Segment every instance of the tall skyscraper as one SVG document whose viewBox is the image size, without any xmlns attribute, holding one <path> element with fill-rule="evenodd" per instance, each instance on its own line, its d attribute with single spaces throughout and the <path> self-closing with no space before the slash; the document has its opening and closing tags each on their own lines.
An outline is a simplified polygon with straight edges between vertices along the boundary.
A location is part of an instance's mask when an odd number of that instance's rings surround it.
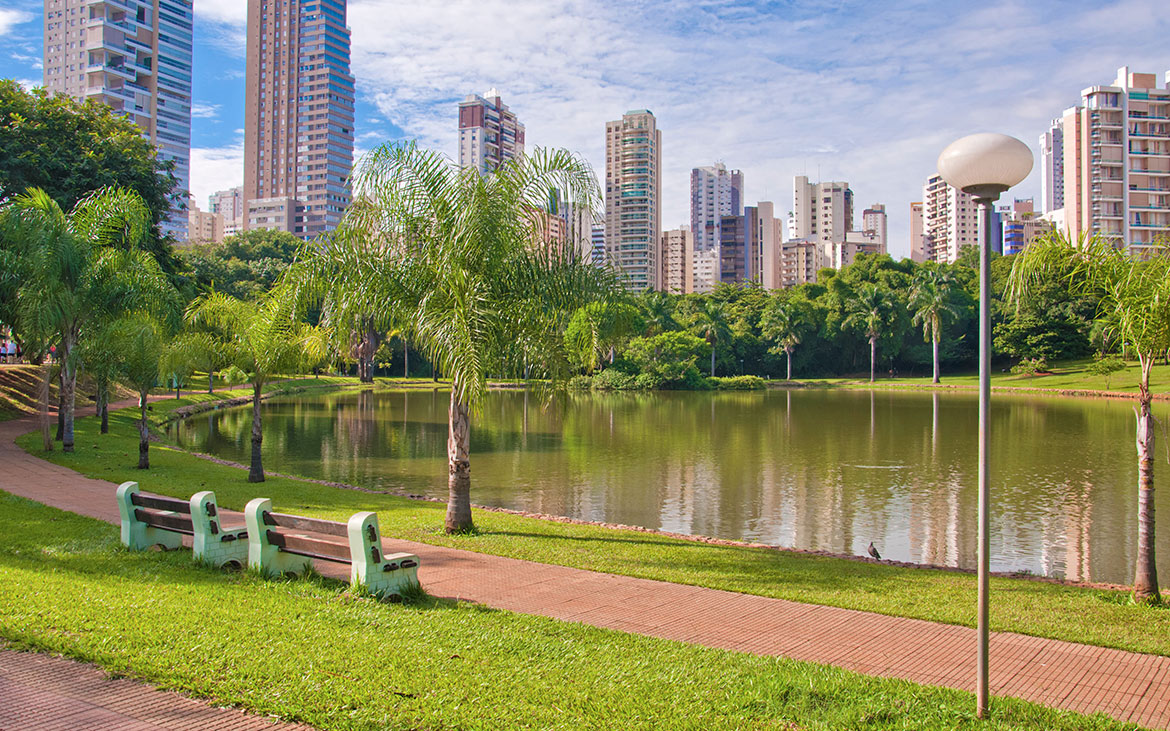
<svg viewBox="0 0 1170 731">
<path fill-rule="evenodd" d="M 928 246 L 924 236 L 924 202 L 911 202 L 910 207 L 910 240 L 909 245 L 910 257 L 913 261 L 921 263 L 928 260 Z"/>
<path fill-rule="evenodd" d="M 958 259 L 961 249 L 968 246 L 978 246 L 980 242 L 978 208 L 972 196 L 951 186 L 937 174 L 930 176 L 924 187 L 922 234 L 926 245 L 925 258 L 941 263 L 952 263 Z"/>
<path fill-rule="evenodd" d="M 162 230 L 181 242 L 188 238 L 188 219 L 186 209 L 190 186 L 190 165 L 192 50 L 192 0 L 44 0 L 44 40 L 43 85 L 49 93 L 63 93 L 81 101 L 94 99 L 135 122 L 158 149 L 160 160 L 173 161 L 176 180 L 172 214 L 162 223 Z"/>
<path fill-rule="evenodd" d="M 606 122 L 606 175 L 605 186 L 606 208 L 606 251 L 608 259 L 625 273 L 627 287 L 632 290 L 661 289 L 661 270 L 659 261 L 661 204 L 661 132 L 657 129 L 655 116 L 648 110 L 636 110 L 625 113 L 620 120 Z"/>
<path fill-rule="evenodd" d="M 346 0 L 248 0 L 244 196 L 247 228 L 276 228 L 306 239 L 335 229 L 352 199 L 349 177 L 353 166 L 354 124 L 354 78 L 350 73 L 350 32 L 346 25 Z"/>
<path fill-rule="evenodd" d="M 1040 136 L 1039 141 L 1041 153 L 1041 213 L 1049 213 L 1064 208 L 1064 178 L 1063 119 L 1052 120 L 1049 130 Z"/>
<path fill-rule="evenodd" d="M 847 231 L 853 230 L 853 194 L 847 182 L 832 182 L 810 183 L 806 176 L 796 176 L 794 180 L 793 210 L 790 225 L 790 239 L 824 243 L 843 242 Z"/>
<path fill-rule="evenodd" d="M 1155 74 L 1131 72 L 1128 67 L 1122 67 L 1112 85 L 1090 87 L 1082 91 L 1081 104 L 1066 110 L 1060 119 L 1063 159 L 1063 223 L 1073 236 L 1100 234 L 1128 247 L 1135 253 L 1148 249 L 1159 239 L 1170 235 L 1170 88 L 1160 87 Z"/>
<path fill-rule="evenodd" d="M 861 231 L 869 234 L 872 242 L 880 247 L 882 253 L 886 253 L 887 245 L 887 216 L 884 204 L 875 203 L 863 211 Z"/>
<path fill-rule="evenodd" d="M 688 226 L 680 226 L 679 228 L 666 231 L 662 233 L 660 259 L 662 267 L 661 281 L 663 291 L 680 294 L 693 292 L 694 237 Z"/>
<path fill-rule="evenodd" d="M 691 230 L 694 234 L 696 251 L 706 251 L 718 247 L 722 216 L 743 215 L 743 173 L 738 170 L 729 171 L 721 161 L 712 166 L 693 168 L 691 175 Z"/>
<path fill-rule="evenodd" d="M 459 167 L 472 167 L 484 174 L 493 172 L 508 160 L 524 156 L 525 127 L 502 101 L 498 92 L 493 87 L 483 95 L 469 95 L 459 105 L 458 119 L 460 144 L 459 153 Z"/>
</svg>

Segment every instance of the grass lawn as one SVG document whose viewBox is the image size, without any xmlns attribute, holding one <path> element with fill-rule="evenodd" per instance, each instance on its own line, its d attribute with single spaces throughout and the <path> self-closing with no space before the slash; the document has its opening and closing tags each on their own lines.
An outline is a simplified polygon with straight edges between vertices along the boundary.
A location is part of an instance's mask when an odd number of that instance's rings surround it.
<svg viewBox="0 0 1170 731">
<path fill-rule="evenodd" d="M 1136 395 L 1140 369 L 1136 361 L 1128 363 L 1126 369 L 1113 374 L 1109 377 L 1092 375 L 1084 369 L 1091 361 L 1079 360 L 1054 364 L 1049 375 L 1028 376 L 996 371 L 992 373 L 992 389 L 1029 389 L 1067 391 L 1106 391 Z M 931 387 L 931 376 L 887 378 L 880 371 L 873 387 L 884 388 L 913 387 Z M 871 388 L 868 379 L 846 378 L 797 379 L 800 383 L 812 386 L 852 387 Z M 944 371 L 941 377 L 943 386 L 978 387 L 978 373 L 973 371 L 951 374 Z M 1151 376 L 1151 390 L 1157 393 L 1170 393 L 1170 366 L 1160 365 L 1154 367 Z"/>
<path fill-rule="evenodd" d="M 974 627 L 976 583 L 974 575 L 945 571 L 908 568 L 774 550 L 709 544 L 632 531 L 561 523 L 481 510 L 474 511 L 478 534 L 452 537 L 441 533 L 445 505 L 324 486 L 310 482 L 272 477 L 262 485 L 246 483 L 244 471 L 211 463 L 164 445 L 152 445 L 150 471 L 135 470 L 138 443 L 131 410 L 111 414 L 111 434 L 99 435 L 93 418 L 79 419 L 76 425 L 76 453 L 68 455 L 55 451 L 46 456 L 53 462 L 110 482 L 138 481 L 143 490 L 184 497 L 205 489 L 214 490 L 221 506 L 241 511 L 248 500 L 258 496 L 272 497 L 277 510 L 340 520 L 359 510 L 377 510 L 384 535 L 475 551 L 585 569 Z M 1127 592 L 1072 587 L 1022 579 L 993 578 L 992 629 L 1170 656 L 1170 608 L 1132 605 Z M 30 433 L 17 441 L 33 454 L 39 454 L 38 436 Z"/>
<path fill-rule="evenodd" d="M 391 605 L 347 593 L 343 584 L 313 577 L 291 581 L 261 579 L 250 572 L 224 572 L 193 565 L 188 551 L 129 553 L 119 546 L 117 528 L 0 492 L 0 635 L 16 647 L 61 653 L 169 688 L 328 729 L 501 729 L 505 728 L 870 729 L 1136 729 L 1098 715 L 1090 718 L 1009 699 L 993 699 L 990 723 L 974 721 L 971 694 L 864 676 L 825 666 L 711 649 L 468 605 L 434 601 L 413 605 Z"/>
</svg>

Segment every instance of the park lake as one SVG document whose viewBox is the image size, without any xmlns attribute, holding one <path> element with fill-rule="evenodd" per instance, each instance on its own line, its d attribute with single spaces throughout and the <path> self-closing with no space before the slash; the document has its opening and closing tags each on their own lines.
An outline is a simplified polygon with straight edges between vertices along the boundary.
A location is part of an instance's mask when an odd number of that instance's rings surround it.
<svg viewBox="0 0 1170 731">
<path fill-rule="evenodd" d="M 885 559 L 973 569 L 976 549 L 976 395 L 966 391 L 775 390 L 760 392 L 573 393 L 558 399 L 518 390 L 490 392 L 472 421 L 472 498 L 477 504 L 802 549 L 861 555 L 872 540 Z M 1130 401 L 995 394 L 992 409 L 992 571 L 1017 571 L 1081 581 L 1124 583 L 1132 582 L 1136 535 L 1136 464 L 1133 409 Z M 390 492 L 446 497 L 447 392 L 352 390 L 326 394 L 275 397 L 263 405 L 265 467 L 270 470 Z M 250 447 L 251 407 L 206 412 L 171 425 L 170 438 L 187 449 L 247 464 Z M 1159 429 L 1157 516 L 1170 515 L 1166 434 Z M 1162 517 L 1158 533 L 1158 563 L 1170 566 L 1170 527 Z M 1154 414 L 1166 423 L 1167 407 L 1159 401 Z"/>
</svg>

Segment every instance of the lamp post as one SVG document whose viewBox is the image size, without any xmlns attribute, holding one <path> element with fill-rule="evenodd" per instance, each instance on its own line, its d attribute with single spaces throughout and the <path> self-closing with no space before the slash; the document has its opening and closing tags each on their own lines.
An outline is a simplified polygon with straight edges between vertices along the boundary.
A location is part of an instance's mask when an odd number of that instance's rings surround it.
<svg viewBox="0 0 1170 731">
<path fill-rule="evenodd" d="M 978 718 L 985 718 L 988 710 L 989 582 L 989 505 L 990 501 L 989 454 L 990 359 L 991 355 L 990 302 L 990 260 L 992 207 L 1001 194 L 1026 178 L 1033 166 L 1033 154 L 1023 142 L 1006 135 L 991 133 L 980 133 L 964 137 L 948 145 L 938 157 L 937 170 L 947 183 L 973 196 L 980 207 L 982 238 L 980 256 L 979 392 L 978 483 L 978 637 L 976 694 Z"/>
</svg>

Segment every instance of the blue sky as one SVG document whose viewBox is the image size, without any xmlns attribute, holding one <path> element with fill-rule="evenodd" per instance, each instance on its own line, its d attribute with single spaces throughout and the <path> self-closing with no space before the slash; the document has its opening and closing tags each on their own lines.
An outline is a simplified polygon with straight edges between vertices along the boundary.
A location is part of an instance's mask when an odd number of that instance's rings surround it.
<svg viewBox="0 0 1170 731">
<path fill-rule="evenodd" d="M 689 220 L 689 170 L 719 160 L 744 171 L 747 203 L 773 199 L 780 215 L 791 209 L 793 175 L 851 182 L 859 209 L 883 201 L 890 215 L 891 254 L 908 253 L 909 211 L 943 146 L 974 131 L 997 131 L 1015 135 L 1034 148 L 1048 121 L 1078 101 L 1081 88 L 1111 83 L 1121 65 L 1163 76 L 1170 68 L 1170 19 L 1165 0 L 941 2 L 839 0 L 753 3 L 730 0 L 646 0 L 620 3 L 565 0 L 447 0 L 440 2 L 350 0 L 349 11 L 358 94 L 357 129 L 359 152 L 385 141 L 409 137 L 452 155 L 456 152 L 455 105 L 465 95 L 496 87 L 527 128 L 527 144 L 572 148 L 599 168 L 604 158 L 604 123 L 629 109 L 650 108 L 663 131 L 663 226 L 673 227 Z M 245 0 L 195 0 L 196 28 L 192 188 L 204 206 L 209 192 L 241 183 Z M 0 76 L 40 83 L 41 2 L 5 0 L 0 10 Z M 1014 191 L 1018 197 L 1040 196 L 1036 172 Z"/>
</svg>

